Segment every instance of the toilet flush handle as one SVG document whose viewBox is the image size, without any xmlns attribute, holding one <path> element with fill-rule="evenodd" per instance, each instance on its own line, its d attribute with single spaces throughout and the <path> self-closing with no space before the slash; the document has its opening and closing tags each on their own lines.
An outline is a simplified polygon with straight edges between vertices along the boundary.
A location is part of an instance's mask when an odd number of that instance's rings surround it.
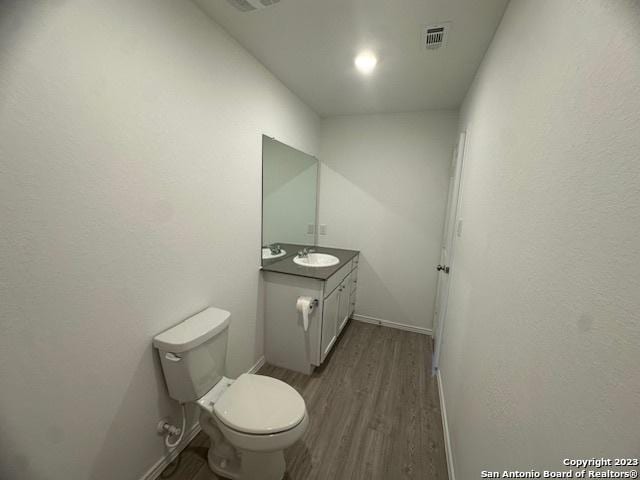
<svg viewBox="0 0 640 480">
<path fill-rule="evenodd" d="M 165 359 L 166 359 L 173 362 L 177 362 L 181 361 L 182 358 L 174 353 L 168 352 L 166 353 L 165 354 Z"/>
</svg>

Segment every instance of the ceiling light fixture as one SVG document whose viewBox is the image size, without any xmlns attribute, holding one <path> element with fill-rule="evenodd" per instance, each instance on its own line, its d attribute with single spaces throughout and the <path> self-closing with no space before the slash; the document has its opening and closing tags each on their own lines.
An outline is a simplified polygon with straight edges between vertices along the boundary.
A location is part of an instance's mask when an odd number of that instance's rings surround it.
<svg viewBox="0 0 640 480">
<path fill-rule="evenodd" d="M 362 73 L 366 75 L 370 74 L 375 68 L 377 64 L 377 58 L 371 51 L 365 51 L 358 54 L 355 59 L 354 63 L 357 69 Z"/>
</svg>

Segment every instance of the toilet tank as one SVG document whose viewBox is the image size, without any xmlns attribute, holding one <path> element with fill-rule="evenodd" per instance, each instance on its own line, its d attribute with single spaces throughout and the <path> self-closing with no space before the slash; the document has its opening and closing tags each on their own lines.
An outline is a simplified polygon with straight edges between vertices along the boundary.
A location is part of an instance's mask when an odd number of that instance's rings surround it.
<svg viewBox="0 0 640 480">
<path fill-rule="evenodd" d="M 210 307 L 154 337 L 153 344 L 159 351 L 162 368 L 170 396 L 181 403 L 191 402 L 195 401 L 209 391 L 225 374 L 228 329 L 230 318 L 230 313 L 224 310 Z"/>
</svg>

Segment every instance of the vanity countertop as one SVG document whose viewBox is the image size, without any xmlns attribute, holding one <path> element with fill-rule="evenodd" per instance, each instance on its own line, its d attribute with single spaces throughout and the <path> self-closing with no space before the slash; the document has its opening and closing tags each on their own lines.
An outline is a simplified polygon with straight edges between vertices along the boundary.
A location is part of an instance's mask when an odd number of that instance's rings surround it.
<svg viewBox="0 0 640 480">
<path fill-rule="evenodd" d="M 262 271 L 281 273 L 312 278 L 320 280 L 326 280 L 357 255 L 359 251 L 307 245 L 288 244 L 283 243 L 278 244 L 288 253 L 283 257 L 263 261 Z M 324 253 L 333 255 L 341 261 L 336 265 L 328 267 L 306 267 L 294 263 L 293 259 L 302 248 L 311 248 L 317 253 Z"/>
</svg>

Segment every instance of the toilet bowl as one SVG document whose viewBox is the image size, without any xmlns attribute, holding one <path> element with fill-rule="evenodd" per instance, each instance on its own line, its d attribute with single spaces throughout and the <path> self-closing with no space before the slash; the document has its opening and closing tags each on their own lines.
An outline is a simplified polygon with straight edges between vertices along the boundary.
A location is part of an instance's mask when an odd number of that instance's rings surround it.
<svg viewBox="0 0 640 480">
<path fill-rule="evenodd" d="M 233 380 L 225 377 L 227 339 L 230 314 L 224 310 L 209 308 L 154 337 L 153 344 L 159 351 L 161 363 L 170 396 L 182 403 L 196 403 L 200 409 L 199 421 L 202 429 L 212 440 L 208 453 L 208 463 L 212 471 L 221 476 L 236 480 L 282 480 L 286 469 L 284 450 L 300 439 L 307 429 L 309 420 L 304 400 L 298 392 L 286 383 L 271 377 L 246 373 Z"/>
<path fill-rule="evenodd" d="M 231 479 L 279 480 L 283 478 L 285 470 L 284 450 L 295 443 L 307 430 L 309 420 L 304 401 L 297 391 L 285 383 L 273 378 L 260 375 L 244 374 L 234 381 L 225 378 L 215 387 L 196 402 L 201 409 L 200 422 L 202 429 L 212 440 L 208 455 L 209 467 L 216 473 Z"/>
</svg>

